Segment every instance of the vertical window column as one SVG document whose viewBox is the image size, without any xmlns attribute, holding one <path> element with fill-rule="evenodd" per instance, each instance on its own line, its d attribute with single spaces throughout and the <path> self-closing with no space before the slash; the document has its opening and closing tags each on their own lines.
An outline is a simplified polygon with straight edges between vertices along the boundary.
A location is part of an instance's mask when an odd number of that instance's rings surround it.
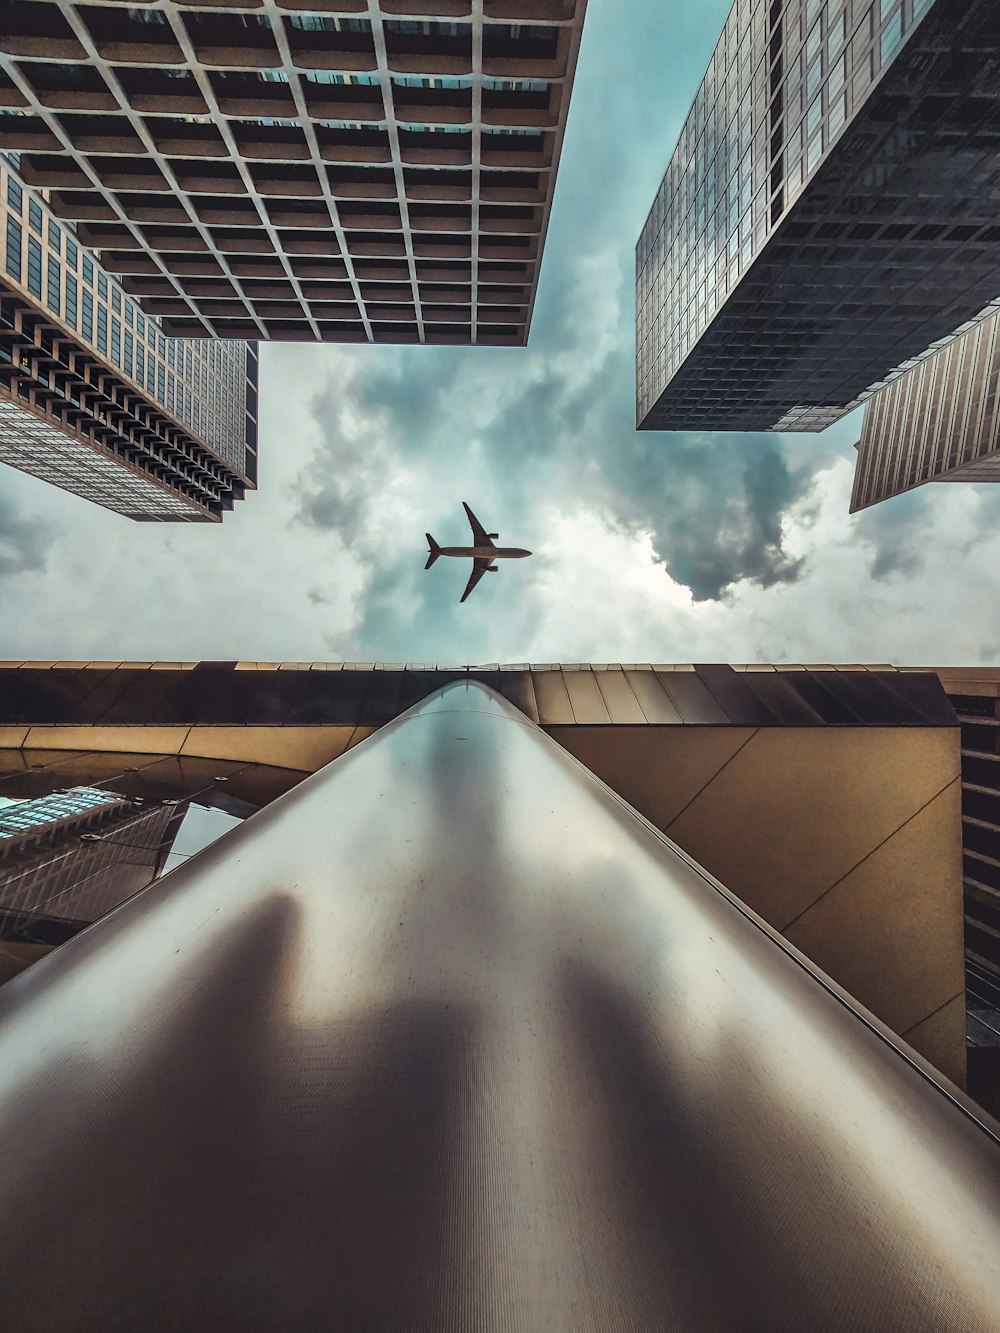
<svg viewBox="0 0 1000 1333">
<path fill-rule="evenodd" d="M 6 272 L 18 282 L 22 281 L 22 231 L 21 224 L 8 215 L 6 233 Z"/>
</svg>

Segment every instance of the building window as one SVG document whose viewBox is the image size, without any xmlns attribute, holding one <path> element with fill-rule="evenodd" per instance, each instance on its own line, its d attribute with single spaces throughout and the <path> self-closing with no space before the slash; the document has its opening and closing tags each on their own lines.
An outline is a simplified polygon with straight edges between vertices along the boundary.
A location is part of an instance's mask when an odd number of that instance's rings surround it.
<svg viewBox="0 0 1000 1333">
<path fill-rule="evenodd" d="M 113 311 L 120 315 L 122 308 L 122 295 L 120 290 L 116 287 L 112 286 L 111 291 L 111 307 Z"/>
<path fill-rule="evenodd" d="M 91 292 L 85 287 L 82 292 L 82 311 L 81 334 L 89 341 L 93 341 L 93 298 Z"/>
<path fill-rule="evenodd" d="M 65 280 L 65 316 L 68 323 L 75 328 L 77 324 L 78 310 L 78 288 L 76 278 L 71 274 L 67 274 Z"/>
<path fill-rule="evenodd" d="M 61 310 L 62 301 L 61 284 L 61 271 L 59 261 L 56 257 L 49 255 L 47 262 L 47 283 L 46 302 L 49 309 L 58 314 Z"/>
<path fill-rule="evenodd" d="M 33 199 L 29 199 L 29 224 L 31 228 L 41 235 L 43 218 L 42 210 L 39 204 Z"/>
<path fill-rule="evenodd" d="M 133 375 L 133 335 L 127 328 L 124 335 L 124 367 L 126 374 Z M 114 338 L 114 327 L 117 321 L 113 321 L 113 340 Z"/>
<path fill-rule="evenodd" d="M 21 186 L 17 180 L 9 174 L 7 184 L 7 199 L 9 207 L 20 215 L 23 207 L 23 191 Z"/>
<path fill-rule="evenodd" d="M 42 253 L 40 244 L 34 237 L 28 236 L 28 288 L 32 295 L 40 299 L 42 295 Z"/>
<path fill-rule="evenodd" d="M 892 17 L 881 36 L 881 57 L 884 62 L 892 56 L 901 43 L 902 37 L 902 14 L 898 10 Z"/>
<path fill-rule="evenodd" d="M 162 402 L 165 402 L 165 369 L 162 363 L 159 363 L 156 368 L 156 391 L 158 399 Z"/>
<path fill-rule="evenodd" d="M 22 270 L 22 232 L 21 225 L 13 217 L 8 217 L 7 222 L 6 273 L 20 282 Z"/>
<path fill-rule="evenodd" d="M 101 298 L 107 299 L 108 287 L 107 278 L 103 271 L 98 271 L 97 277 L 98 283 L 98 293 Z"/>
<path fill-rule="evenodd" d="M 121 325 L 119 320 L 113 316 L 111 320 L 111 354 L 113 362 L 117 365 L 121 366 Z"/>
<path fill-rule="evenodd" d="M 94 269 L 93 263 L 89 256 L 85 254 L 82 259 L 82 274 L 85 281 L 92 286 L 93 285 Z"/>
<path fill-rule="evenodd" d="M 97 309 L 97 344 L 99 349 L 102 353 L 107 354 L 108 346 L 107 309 L 105 305 L 99 302 Z"/>
<path fill-rule="evenodd" d="M 61 253 L 62 243 L 62 233 L 60 227 L 50 218 L 48 222 L 47 235 L 48 243 L 50 247 Z"/>
<path fill-rule="evenodd" d="M 132 328 L 134 325 L 134 321 L 135 309 L 131 301 L 127 300 L 125 302 L 125 322 L 128 328 Z"/>
<path fill-rule="evenodd" d="M 67 236 L 66 241 L 66 261 L 68 266 L 75 272 L 77 267 L 78 248 L 75 242 L 71 237 Z"/>
</svg>

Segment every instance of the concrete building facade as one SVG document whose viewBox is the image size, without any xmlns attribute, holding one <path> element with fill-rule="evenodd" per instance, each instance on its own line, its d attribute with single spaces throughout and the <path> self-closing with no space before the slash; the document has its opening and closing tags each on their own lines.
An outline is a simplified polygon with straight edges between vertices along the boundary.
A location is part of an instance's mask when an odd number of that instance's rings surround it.
<svg viewBox="0 0 1000 1333">
<path fill-rule="evenodd" d="M 1000 162 L 995 126 L 1000 46 L 995 4 L 981 0 L 736 0 L 637 245 L 637 422 L 640 429 L 820 431 L 986 313 L 1000 290 L 1000 228 L 996 222 L 994 181 Z"/>
<path fill-rule="evenodd" d="M 42 195 L 25 185 L 14 162 L 0 158 L 0 460 L 119 513 L 141 521 L 216 521 L 257 482 L 257 347 L 241 340 L 167 339 L 158 318 L 146 316 L 82 243 L 73 227 L 61 224 Z"/>
<path fill-rule="evenodd" d="M 1 96 L 5 104 L 0 147 L 20 151 L 26 179 L 51 191 L 52 208 L 71 222 L 147 314 L 160 316 L 167 335 L 329 341 L 524 344 L 528 331 L 585 10 L 585 0 L 493 0 L 488 4 L 326 4 L 249 0 L 245 3 L 78 3 L 74 0 L 36 0 L 6 7 L 0 43 Z"/>
</svg>

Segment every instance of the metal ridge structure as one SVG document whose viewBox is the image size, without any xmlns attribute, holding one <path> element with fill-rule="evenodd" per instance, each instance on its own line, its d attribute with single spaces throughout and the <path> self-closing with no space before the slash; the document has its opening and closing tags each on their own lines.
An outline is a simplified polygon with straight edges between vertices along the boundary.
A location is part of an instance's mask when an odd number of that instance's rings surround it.
<svg viewBox="0 0 1000 1333">
<path fill-rule="evenodd" d="M 1000 1324 L 1000 1144 L 993 1124 L 493 690 L 467 680 L 448 685 L 171 874 L 157 895 L 141 894 L 0 990 L 0 1262 L 8 1321 L 35 1330 L 205 1327 L 474 1329 L 879 1329 L 881 1333 L 988 1333 Z"/>
</svg>

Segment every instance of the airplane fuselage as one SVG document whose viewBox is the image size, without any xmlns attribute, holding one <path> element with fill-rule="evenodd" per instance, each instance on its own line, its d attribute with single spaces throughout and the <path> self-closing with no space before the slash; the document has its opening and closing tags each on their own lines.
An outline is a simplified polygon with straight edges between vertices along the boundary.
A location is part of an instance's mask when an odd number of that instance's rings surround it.
<svg viewBox="0 0 1000 1333">
<path fill-rule="evenodd" d="M 493 560 L 504 558 L 522 558 L 532 555 L 530 551 L 520 548 L 506 548 L 489 546 L 475 547 L 441 547 L 439 551 L 440 556 Z"/>
</svg>

